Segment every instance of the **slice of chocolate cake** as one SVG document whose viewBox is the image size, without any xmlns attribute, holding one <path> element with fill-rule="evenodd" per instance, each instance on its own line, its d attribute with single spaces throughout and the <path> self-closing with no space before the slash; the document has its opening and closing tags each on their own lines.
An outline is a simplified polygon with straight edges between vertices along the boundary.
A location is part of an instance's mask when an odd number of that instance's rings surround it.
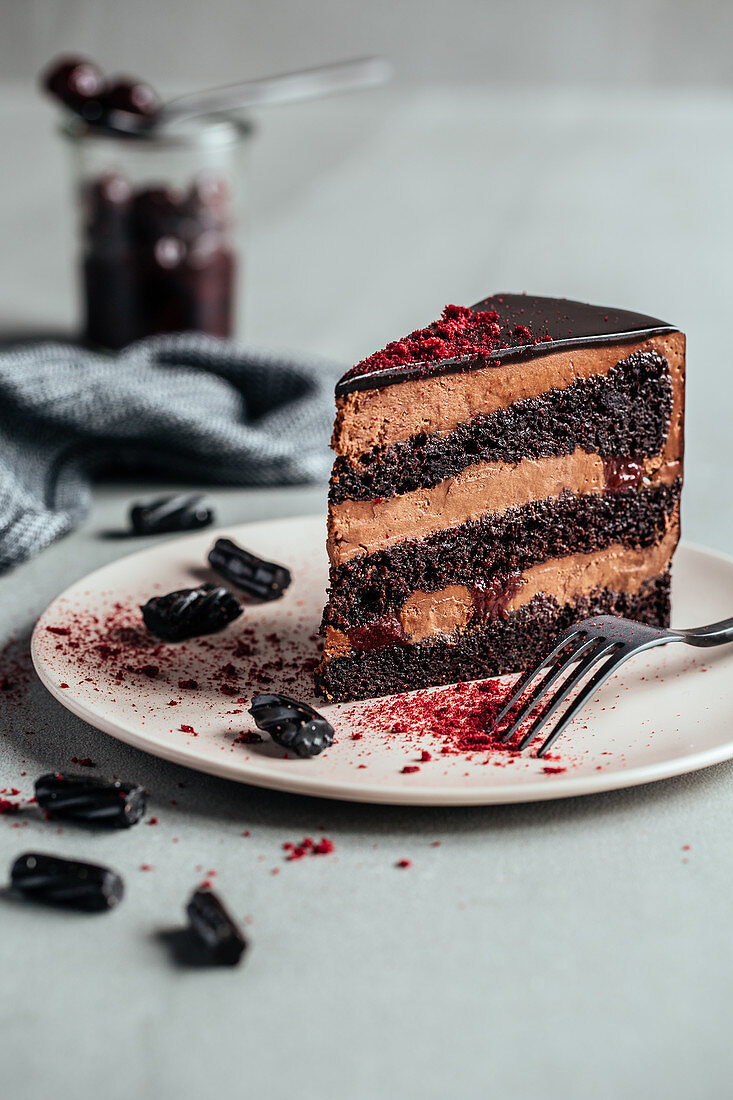
<svg viewBox="0 0 733 1100">
<path fill-rule="evenodd" d="M 469 308 L 447 306 L 440 320 L 359 363 L 339 381 L 333 446 L 336 455 L 329 497 L 330 594 L 324 617 L 325 647 L 315 684 L 327 699 L 346 700 L 519 670 L 535 662 L 571 622 L 595 613 L 618 614 L 663 627 L 669 620 L 670 561 L 679 537 L 679 502 L 682 478 L 685 339 L 673 326 L 644 315 L 555 299 L 500 293 Z"/>
</svg>

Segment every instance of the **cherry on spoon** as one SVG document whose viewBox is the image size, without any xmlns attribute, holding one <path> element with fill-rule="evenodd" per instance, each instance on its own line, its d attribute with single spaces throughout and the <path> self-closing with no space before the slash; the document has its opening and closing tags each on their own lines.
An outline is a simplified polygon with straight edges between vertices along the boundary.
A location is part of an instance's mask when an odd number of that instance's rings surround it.
<svg viewBox="0 0 733 1100">
<path fill-rule="evenodd" d="M 154 109 L 143 111 L 135 109 L 135 88 L 148 89 L 147 85 L 117 84 L 99 119 L 90 120 L 109 131 L 134 136 L 152 136 L 163 129 L 190 118 L 227 113 L 245 108 L 267 106 L 298 101 L 338 92 L 376 86 L 389 81 L 393 70 L 391 64 L 382 57 L 366 57 L 237 83 L 177 97 Z M 149 99 L 145 106 L 152 105 Z"/>
</svg>

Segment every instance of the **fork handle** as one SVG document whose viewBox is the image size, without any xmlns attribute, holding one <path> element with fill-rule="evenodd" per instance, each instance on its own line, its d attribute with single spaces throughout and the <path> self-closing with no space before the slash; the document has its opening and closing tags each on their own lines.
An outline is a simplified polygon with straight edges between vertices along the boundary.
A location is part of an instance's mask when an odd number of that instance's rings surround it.
<svg viewBox="0 0 733 1100">
<path fill-rule="evenodd" d="M 733 642 L 733 617 L 707 626 L 671 632 L 678 634 L 686 643 L 700 647 L 711 647 L 727 643 Z"/>
</svg>

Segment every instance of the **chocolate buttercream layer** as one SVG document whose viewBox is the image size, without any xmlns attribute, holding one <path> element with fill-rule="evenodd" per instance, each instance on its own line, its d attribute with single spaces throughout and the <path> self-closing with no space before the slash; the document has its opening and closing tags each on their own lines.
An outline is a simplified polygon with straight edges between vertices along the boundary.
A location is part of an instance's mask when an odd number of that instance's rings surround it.
<svg viewBox="0 0 733 1100">
<path fill-rule="evenodd" d="M 332 506 L 348 502 L 387 498 L 435 486 L 480 461 L 514 463 L 521 459 L 566 455 L 578 449 L 605 456 L 637 457 L 659 453 L 665 443 L 675 403 L 681 396 L 681 375 L 675 374 L 674 383 L 667 360 L 656 351 L 637 351 L 606 371 L 533 396 L 515 400 L 509 407 L 479 413 L 447 430 L 417 434 L 387 446 L 378 446 L 359 456 L 342 454 L 335 461 L 329 496 Z M 490 370 L 481 377 L 490 378 Z"/>
<path fill-rule="evenodd" d="M 385 629 L 385 619 L 377 619 L 373 624 L 345 632 L 327 628 L 324 659 L 376 648 L 396 640 L 407 645 L 421 642 L 438 635 L 452 636 L 467 630 L 479 629 L 486 620 L 500 617 L 517 610 L 539 595 L 552 595 L 560 605 L 576 602 L 602 588 L 624 593 L 634 593 L 666 571 L 679 538 L 679 516 L 676 510 L 662 539 L 649 549 L 633 549 L 617 544 L 589 553 L 576 553 L 537 564 L 520 573 L 479 579 L 472 585 L 451 585 L 438 591 L 428 592 L 417 590 L 410 594 L 397 615 L 390 619 L 391 632 Z"/>
<path fill-rule="evenodd" d="M 579 620 L 597 614 L 619 615 L 659 627 L 668 627 L 670 610 L 670 577 L 668 571 L 659 578 L 646 582 L 637 593 L 625 593 L 602 589 L 571 603 L 561 605 L 550 595 L 537 595 L 529 603 L 501 619 L 492 620 L 479 630 L 465 633 L 453 639 L 438 637 L 411 646 L 393 645 L 362 654 L 338 657 L 321 664 L 315 674 L 317 690 L 327 699 L 334 701 L 365 698 L 452 682 L 521 671 L 532 666 L 548 653 L 563 631 Z"/>
<path fill-rule="evenodd" d="M 488 417 L 513 404 L 546 394 L 549 390 L 562 390 L 588 378 L 605 376 L 622 361 L 638 353 L 658 355 L 668 363 L 673 390 L 681 412 L 684 382 L 685 336 L 677 330 L 668 333 L 626 343 L 580 347 L 534 357 L 521 363 L 501 364 L 463 374 L 414 379 L 337 398 L 337 413 L 333 442 L 335 453 L 353 462 L 375 450 L 381 451 L 416 435 L 446 434 L 476 417 Z"/>
<path fill-rule="evenodd" d="M 343 630 L 367 623 L 375 617 L 397 615 L 414 591 L 435 592 L 453 585 L 473 585 L 496 575 L 507 576 L 553 558 L 602 550 L 614 544 L 636 550 L 650 549 L 665 535 L 679 506 L 681 479 L 675 479 L 672 483 L 660 482 L 650 486 L 576 495 L 563 491 L 556 499 L 542 499 L 492 515 L 485 515 L 421 539 L 412 538 L 368 555 L 355 556 L 331 567 L 329 600 L 323 624 Z"/>
</svg>

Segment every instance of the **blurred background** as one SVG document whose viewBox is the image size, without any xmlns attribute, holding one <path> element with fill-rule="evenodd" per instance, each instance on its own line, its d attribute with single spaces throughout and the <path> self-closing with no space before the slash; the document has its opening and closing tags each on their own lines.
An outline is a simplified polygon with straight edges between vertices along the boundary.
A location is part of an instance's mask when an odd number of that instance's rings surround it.
<svg viewBox="0 0 733 1100">
<path fill-rule="evenodd" d="M 408 82 L 478 83 L 495 87 L 625 83 L 658 87 L 732 84 L 729 50 L 733 8 L 720 0 L 646 0 L 553 0 L 370 0 L 369 4 L 345 0 L 211 0 L 204 4 L 183 4 L 178 0 L 128 0 L 123 4 L 100 0 L 6 0 L 0 59 L 4 75 L 22 78 L 58 50 L 81 50 L 123 70 L 134 64 L 142 72 L 167 80 L 235 81 L 243 75 L 320 63 L 325 55 L 389 52 L 399 64 L 401 77 Z"/>
<path fill-rule="evenodd" d="M 258 112 L 252 149 L 243 333 L 253 340 L 317 353 L 351 364 L 384 342 L 432 319 L 446 302 L 470 303 L 495 290 L 518 290 L 572 297 L 649 312 L 684 328 L 690 341 L 686 537 L 731 549 L 733 518 L 707 529 L 717 503 L 719 462 L 728 442 L 731 392 L 727 329 L 733 185 L 731 67 L 733 5 L 705 0 L 617 0 L 613 2 L 474 0 L 207 0 L 207 4 L 98 0 L 2 0 L 0 119 L 5 164 L 0 193 L 3 287 L 0 322 L 4 330 L 72 330 L 76 317 L 72 222 L 66 154 L 56 134 L 54 107 L 37 92 L 36 73 L 58 52 L 86 53 L 110 72 L 132 73 L 149 80 L 165 95 L 367 53 L 382 53 L 396 64 L 396 79 L 386 88 Z"/>
</svg>

